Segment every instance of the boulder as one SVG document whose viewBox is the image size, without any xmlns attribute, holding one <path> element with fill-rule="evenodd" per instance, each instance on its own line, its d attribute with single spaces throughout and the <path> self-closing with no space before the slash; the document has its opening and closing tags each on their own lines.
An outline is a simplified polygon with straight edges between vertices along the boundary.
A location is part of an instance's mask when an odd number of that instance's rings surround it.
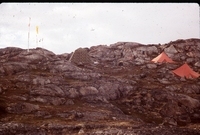
<svg viewBox="0 0 200 135">
<path fill-rule="evenodd" d="M 36 87 L 35 85 L 35 88 L 31 89 L 30 93 L 31 95 L 35 95 L 50 96 L 61 96 L 61 97 L 65 96 L 65 94 L 62 89 L 57 86 L 53 84 L 49 84 L 41 87 Z"/>
<path fill-rule="evenodd" d="M 51 83 L 50 79 L 39 76 L 35 76 L 37 77 L 33 79 L 33 84 L 36 85 L 40 85 L 45 86 L 43 85 L 50 84 Z"/>
<path fill-rule="evenodd" d="M 199 61 L 194 64 L 196 67 L 200 67 L 200 62 Z"/>
<path fill-rule="evenodd" d="M 155 53 L 156 55 L 158 52 L 158 50 L 156 46 L 148 46 L 146 52 L 147 50 L 147 55 L 151 56 L 151 55 Z"/>
<path fill-rule="evenodd" d="M 80 90 L 79 91 L 82 96 L 85 96 L 98 94 L 98 91 L 95 87 L 89 86 L 85 87 L 80 88 Z"/>
<path fill-rule="evenodd" d="M 40 108 L 39 105 L 35 105 L 30 103 L 13 103 L 9 105 L 10 106 L 5 109 L 10 113 L 18 113 L 16 114 L 29 113 L 35 111 L 36 111 Z"/>
<path fill-rule="evenodd" d="M 187 58 L 186 61 L 188 63 L 193 63 L 194 62 L 194 58 Z"/>
<path fill-rule="evenodd" d="M 134 57 L 134 55 L 131 49 L 129 48 L 125 49 L 124 49 L 122 54 L 123 56 L 124 61 L 132 60 Z"/>
<path fill-rule="evenodd" d="M 200 107 L 200 101 L 191 97 L 187 95 L 179 94 L 178 102 L 191 110 L 195 108 L 196 108 Z"/>
<path fill-rule="evenodd" d="M 162 108 L 160 112 L 160 113 L 162 116 L 163 117 L 173 117 L 171 118 L 176 117 L 178 111 L 179 113 L 180 111 L 180 109 L 177 102 L 173 100 L 169 101 L 162 107 Z"/>
<path fill-rule="evenodd" d="M 120 97 L 119 84 L 115 82 L 115 83 L 108 82 L 104 82 L 104 84 L 100 86 L 98 90 L 100 95 L 104 96 L 107 100 L 111 99 L 112 100 L 116 99 Z"/>
<path fill-rule="evenodd" d="M 29 69 L 29 67 L 28 63 L 16 62 L 8 62 L 4 64 L 3 64 L 1 69 L 0 70 L 2 70 L 1 74 L 2 73 L 4 73 L 6 75 L 12 75 L 17 73 L 22 72 Z"/>
<path fill-rule="evenodd" d="M 157 65 L 155 64 L 147 64 L 146 66 L 148 67 L 146 68 L 153 69 L 157 68 Z"/>
<path fill-rule="evenodd" d="M 175 45 L 170 45 L 169 47 L 164 49 L 164 50 L 167 54 L 169 54 L 167 53 L 174 54 L 178 52 L 174 46 Z"/>
<path fill-rule="evenodd" d="M 50 98 L 50 103 L 55 106 L 64 105 L 66 101 L 65 98 L 55 97 L 51 98 L 53 97 Z"/>
<path fill-rule="evenodd" d="M 69 97 L 71 98 L 75 98 L 79 96 L 79 93 L 77 89 L 73 88 L 72 88 L 70 89 L 69 90 Z"/>
</svg>

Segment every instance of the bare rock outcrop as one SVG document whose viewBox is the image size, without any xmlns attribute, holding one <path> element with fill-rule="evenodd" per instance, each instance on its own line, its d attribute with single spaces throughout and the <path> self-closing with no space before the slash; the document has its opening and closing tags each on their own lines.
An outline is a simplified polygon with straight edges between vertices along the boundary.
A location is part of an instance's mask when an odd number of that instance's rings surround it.
<svg viewBox="0 0 200 135">
<path fill-rule="evenodd" d="M 9 47 L 0 49 L 0 134 L 98 134 L 139 134 L 137 135 L 152 134 L 156 135 L 165 134 L 178 134 L 183 135 L 192 134 L 196 135 L 200 133 L 200 82 L 199 78 L 188 79 L 177 76 L 171 71 L 181 66 L 185 61 L 195 71 L 200 73 L 199 67 L 200 55 L 200 39 L 180 39 L 164 44 L 152 44 L 148 45 L 132 42 L 119 42 L 109 45 L 99 45 L 88 48 L 82 49 L 75 53 L 57 55 L 52 52 L 42 48 L 29 49 L 29 50 L 13 47 Z M 176 63 L 154 63 L 150 61 L 164 51 L 167 53 L 172 60 L 176 61 Z"/>
</svg>

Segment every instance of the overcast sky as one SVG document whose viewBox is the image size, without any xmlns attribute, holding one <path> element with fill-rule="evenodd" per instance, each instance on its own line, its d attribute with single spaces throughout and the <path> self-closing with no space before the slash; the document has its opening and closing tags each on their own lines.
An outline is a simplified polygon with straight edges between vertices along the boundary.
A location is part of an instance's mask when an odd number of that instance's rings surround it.
<svg viewBox="0 0 200 135">
<path fill-rule="evenodd" d="M 200 16 L 199 5 L 196 3 L 2 3 L 0 6 L 0 48 L 11 47 L 19 47 L 27 50 L 29 42 L 29 48 L 42 47 L 55 53 L 55 54 L 70 53 L 80 47 L 89 47 L 99 45 L 109 45 L 114 43 L 123 41 L 126 42 L 136 42 L 144 44 L 162 44 L 179 39 L 200 38 Z M 29 18 L 31 18 L 30 23 L 30 37 L 28 42 L 29 22 Z M 36 26 L 38 26 L 38 35 L 36 32 Z"/>
</svg>

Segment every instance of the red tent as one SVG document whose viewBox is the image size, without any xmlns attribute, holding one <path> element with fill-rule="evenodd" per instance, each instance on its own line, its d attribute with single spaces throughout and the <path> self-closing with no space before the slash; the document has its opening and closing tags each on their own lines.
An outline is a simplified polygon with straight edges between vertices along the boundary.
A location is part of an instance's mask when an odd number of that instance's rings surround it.
<svg viewBox="0 0 200 135">
<path fill-rule="evenodd" d="M 161 62 L 174 63 L 174 61 L 170 58 L 169 58 L 165 52 L 162 52 L 162 53 L 150 61 L 152 61 L 156 63 Z"/>
<path fill-rule="evenodd" d="M 181 77 L 192 78 L 196 78 L 200 76 L 200 74 L 194 71 L 189 67 L 187 63 L 184 64 L 180 67 L 172 71 L 172 72 Z"/>
</svg>

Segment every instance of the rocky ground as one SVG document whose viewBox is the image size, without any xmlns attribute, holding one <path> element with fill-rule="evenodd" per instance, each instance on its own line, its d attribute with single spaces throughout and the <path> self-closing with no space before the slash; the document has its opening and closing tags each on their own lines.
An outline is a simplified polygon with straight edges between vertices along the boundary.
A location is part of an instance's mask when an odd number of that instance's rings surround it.
<svg viewBox="0 0 200 135">
<path fill-rule="evenodd" d="M 30 49 L 29 52 L 24 49 L 14 47 L 0 48 L 0 135 L 53 135 L 57 134 L 61 135 L 74 134 L 105 135 L 115 134 L 120 135 L 200 135 L 200 77 L 195 79 L 189 79 L 181 78 L 173 74 L 172 71 L 180 66 L 185 62 L 195 71 L 200 73 L 200 39 L 180 39 L 164 44 L 158 44 L 144 45 L 132 42 L 120 42 L 109 45 L 99 45 L 87 48 L 88 53 L 91 59 L 91 63 L 73 63 L 69 61 L 70 57 L 73 53 L 68 53 L 57 55 L 52 52 L 42 48 Z M 173 64 L 167 63 L 154 63 L 150 60 L 159 55 L 164 50 L 168 56 L 178 63 Z"/>
</svg>

